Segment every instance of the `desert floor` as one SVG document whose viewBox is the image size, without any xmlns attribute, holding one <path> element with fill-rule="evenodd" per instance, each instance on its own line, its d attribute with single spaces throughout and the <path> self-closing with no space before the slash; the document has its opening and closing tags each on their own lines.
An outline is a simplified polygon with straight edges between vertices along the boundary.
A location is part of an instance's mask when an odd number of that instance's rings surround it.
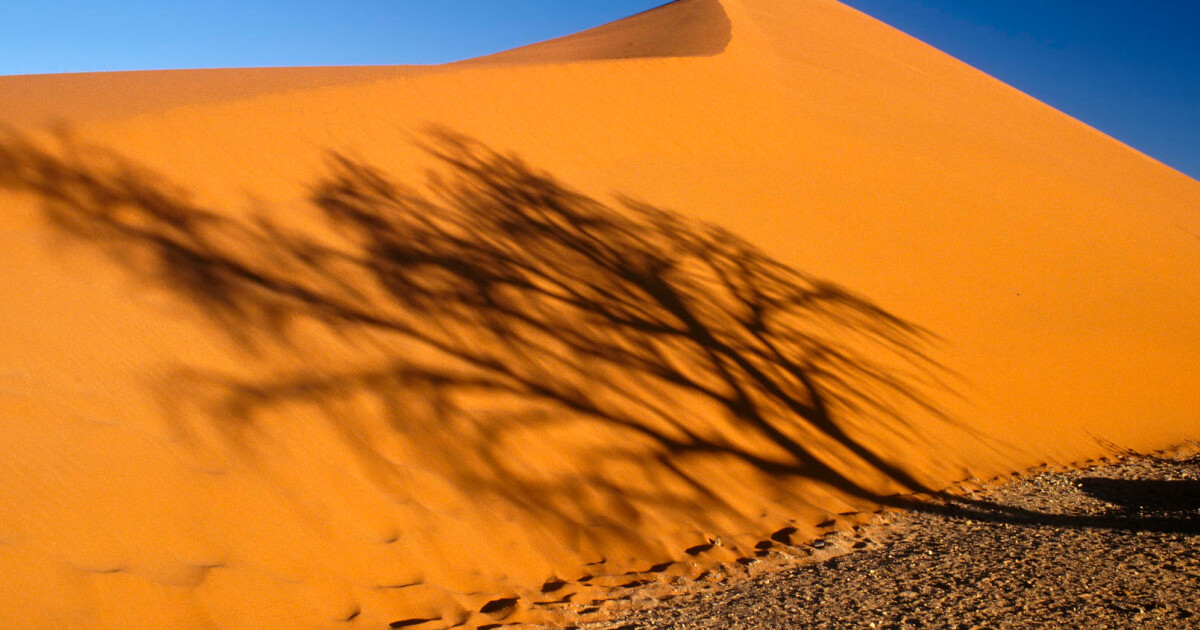
<svg viewBox="0 0 1200 630">
<path fill-rule="evenodd" d="M 631 605 L 640 611 L 612 616 L 620 620 L 580 625 L 584 628 L 910 628 L 1039 628 L 1043 627 L 1106 628 L 1194 628 L 1200 611 L 1200 559 L 1192 552 L 1200 538 L 1200 458 L 1193 447 L 1144 457 L 1134 455 L 1073 471 L 1039 471 L 1006 486 L 974 492 L 969 498 L 994 509 L 945 504 L 944 508 L 883 515 L 870 525 L 829 536 L 811 544 L 792 547 L 776 542 L 772 547 L 807 558 L 804 566 L 727 586 L 715 586 L 663 603 L 633 595 Z"/>
</svg>

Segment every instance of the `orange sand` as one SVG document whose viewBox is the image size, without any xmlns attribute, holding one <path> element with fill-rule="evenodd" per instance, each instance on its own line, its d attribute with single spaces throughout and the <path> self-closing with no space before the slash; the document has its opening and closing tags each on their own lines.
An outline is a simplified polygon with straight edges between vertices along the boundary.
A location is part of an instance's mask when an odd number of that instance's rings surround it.
<svg viewBox="0 0 1200 630">
<path fill-rule="evenodd" d="M 1144 451 L 1195 437 L 1200 419 L 1200 283 L 1200 184 L 919 42 L 832 0 L 683 0 L 622 22 L 493 57 L 439 67 L 158 72 L 0 78 L 0 118 L 96 176 L 114 173 L 107 159 L 47 141 L 42 125 L 57 121 L 79 145 L 117 152 L 146 186 L 240 223 L 256 212 L 318 240 L 337 238 L 312 216 L 311 187 L 330 175 L 329 150 L 416 186 L 435 161 L 418 146 L 432 123 L 473 138 L 610 207 L 625 197 L 725 228 L 785 265 L 844 288 L 931 333 L 919 345 L 934 367 L 905 382 L 938 413 L 855 380 L 844 386 L 896 415 L 870 407 L 834 409 L 855 438 L 929 487 L 1099 457 L 1108 443 Z M 873 507 L 873 501 L 830 485 L 837 474 L 883 495 L 901 488 L 827 437 L 795 434 L 831 467 L 829 474 L 780 476 L 723 452 L 676 452 L 641 434 L 571 408 L 474 394 L 451 424 L 429 423 L 423 390 L 344 387 L 327 396 L 317 383 L 342 373 L 417 360 L 448 369 L 457 364 L 427 347 L 375 333 L 343 339 L 313 320 L 299 321 L 291 347 L 246 320 L 214 318 L 159 275 L 145 243 L 95 240 L 46 221 L 56 193 L 30 183 L 54 181 L 46 172 L 17 174 L 37 152 L 17 154 L 13 133 L 0 146 L 0 295 L 5 300 L 0 332 L 0 625 L 6 627 L 381 628 L 400 620 L 431 619 L 427 628 L 553 618 L 536 606 L 544 582 L 637 571 L 668 561 L 719 562 L 747 554 L 761 537 L 788 525 L 810 533 L 831 515 Z M 657 395 L 638 374 L 605 367 L 571 372 L 545 365 L 585 387 L 609 386 L 615 400 L 636 390 L 667 412 L 637 416 L 648 427 L 692 426 L 706 443 L 782 461 L 779 446 L 738 424 L 700 396 Z M 287 381 L 306 394 L 232 406 L 216 383 L 269 386 Z M 232 237 L 219 250 L 271 269 L 259 251 Z M 503 339 L 461 330 L 460 347 L 502 347 Z M 872 346 L 835 327 L 824 333 L 873 359 Z M 877 357 L 889 375 L 912 367 L 895 354 Z M 683 550 L 721 537 L 722 547 L 693 559 Z M 498 598 L 519 598 L 512 614 L 500 604 L 479 610 Z M 523 414 L 552 420 L 504 423 Z"/>
</svg>

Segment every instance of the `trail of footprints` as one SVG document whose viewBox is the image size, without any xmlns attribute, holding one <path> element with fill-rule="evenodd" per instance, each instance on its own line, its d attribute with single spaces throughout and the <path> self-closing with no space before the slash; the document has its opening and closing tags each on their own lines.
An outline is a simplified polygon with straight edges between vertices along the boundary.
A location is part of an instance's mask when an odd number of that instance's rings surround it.
<svg viewBox="0 0 1200 630">
<path fill-rule="evenodd" d="M 554 627 L 581 630 L 629 630 L 634 626 L 622 626 L 617 620 L 627 618 L 631 612 L 651 608 L 680 596 L 720 590 L 731 584 L 752 578 L 769 583 L 772 575 L 801 564 L 825 563 L 855 551 L 880 548 L 912 537 L 916 534 L 902 525 L 904 520 L 885 509 L 872 514 L 846 513 L 816 525 L 825 532 L 813 540 L 802 540 L 797 528 L 786 527 L 757 542 L 748 552 L 740 554 L 722 544 L 719 538 L 682 550 L 682 559 L 651 566 L 645 571 L 612 575 L 597 571 L 573 580 L 551 580 L 543 585 L 538 596 L 525 598 L 508 597 L 491 600 L 461 623 L 449 626 L 445 620 L 415 618 L 393 622 L 391 628 L 413 628 L 417 630 L 441 630 L 451 628 L 477 628 L 483 630 Z M 1002 485 L 1000 477 L 987 482 L 973 479 L 952 490 L 965 497 L 976 497 L 986 490 Z M 1061 469 L 1043 465 L 1011 476 L 1015 479 Z M 1104 459 L 1083 463 L 1093 466 L 1109 462 Z M 869 521 L 849 528 L 846 523 Z M 599 570 L 605 563 L 599 562 L 591 566 Z"/>
<path fill-rule="evenodd" d="M 839 520 L 832 519 L 817 526 L 826 532 L 815 540 L 801 541 L 795 527 L 785 527 L 758 542 L 746 553 L 735 553 L 718 538 L 683 550 L 682 559 L 650 566 L 646 570 L 619 574 L 587 573 L 574 580 L 552 580 L 544 583 L 536 597 L 504 597 L 489 601 L 462 623 L 448 626 L 443 619 L 417 618 L 398 620 L 390 624 L 390 628 L 410 628 L 414 630 L 439 630 L 451 628 L 475 628 L 479 630 L 558 628 L 582 630 L 625 630 L 614 619 L 625 617 L 631 611 L 649 608 L 682 595 L 719 589 L 748 578 L 769 579 L 769 575 L 805 563 L 825 562 L 854 551 L 881 547 L 899 533 L 893 528 L 881 527 L 889 521 L 888 512 L 880 511 L 873 515 L 870 523 L 838 531 Z M 854 517 L 858 514 L 844 514 L 840 517 Z"/>
</svg>

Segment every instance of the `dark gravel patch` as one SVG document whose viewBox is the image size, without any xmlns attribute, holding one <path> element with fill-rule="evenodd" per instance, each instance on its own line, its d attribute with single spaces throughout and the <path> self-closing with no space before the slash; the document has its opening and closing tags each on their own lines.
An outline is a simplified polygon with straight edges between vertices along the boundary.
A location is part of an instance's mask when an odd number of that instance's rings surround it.
<svg viewBox="0 0 1200 630">
<path fill-rule="evenodd" d="M 1001 487 L 923 509 L 888 515 L 886 522 L 832 542 L 850 548 L 850 553 L 715 591 L 697 593 L 639 611 L 607 628 L 680 628 L 786 629 L 797 628 L 1200 628 L 1200 456 L 1161 456 L 1135 458 L 1085 470 L 1036 474 Z"/>
</svg>

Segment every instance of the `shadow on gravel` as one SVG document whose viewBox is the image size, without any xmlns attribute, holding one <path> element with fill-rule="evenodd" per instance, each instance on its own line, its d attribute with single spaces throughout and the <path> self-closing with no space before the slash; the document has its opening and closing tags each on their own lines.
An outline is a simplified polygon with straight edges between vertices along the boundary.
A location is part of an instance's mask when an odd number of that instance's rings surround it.
<svg viewBox="0 0 1200 630">
<path fill-rule="evenodd" d="M 1079 481 L 1079 486 L 1086 494 L 1119 507 L 1125 511 L 1142 513 L 1157 512 L 1169 513 L 1178 512 L 1193 512 L 1200 509 L 1200 480 L 1134 480 L 1099 478 L 1085 478 Z"/>
<path fill-rule="evenodd" d="M 1084 513 L 1052 513 L 952 495 L 936 495 L 936 501 L 927 503 L 915 502 L 911 509 L 950 517 L 1017 525 L 1118 530 L 1136 532 L 1200 534 L 1200 456 L 1179 460 L 1150 456 L 1140 456 L 1144 462 L 1163 476 L 1188 478 L 1135 479 L 1086 476 L 1074 480 L 1071 485 L 1074 490 L 1104 505 L 1090 504 Z"/>
</svg>

